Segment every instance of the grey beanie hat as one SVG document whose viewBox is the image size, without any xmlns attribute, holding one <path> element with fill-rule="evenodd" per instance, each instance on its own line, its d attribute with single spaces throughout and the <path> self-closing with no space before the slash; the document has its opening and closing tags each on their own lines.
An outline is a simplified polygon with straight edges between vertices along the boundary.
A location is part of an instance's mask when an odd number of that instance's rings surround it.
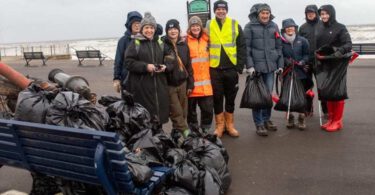
<svg viewBox="0 0 375 195">
<path fill-rule="evenodd" d="M 157 28 L 157 24 L 155 19 L 151 14 L 150 12 L 145 12 L 144 16 L 141 22 L 141 28 L 142 30 L 145 25 L 149 25 L 154 26 L 155 30 Z"/>
</svg>

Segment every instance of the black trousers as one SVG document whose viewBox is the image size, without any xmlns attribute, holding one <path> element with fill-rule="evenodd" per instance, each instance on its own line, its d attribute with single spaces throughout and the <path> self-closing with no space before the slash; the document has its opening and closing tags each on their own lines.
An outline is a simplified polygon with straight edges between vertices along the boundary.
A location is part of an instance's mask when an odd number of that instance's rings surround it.
<svg viewBox="0 0 375 195">
<path fill-rule="evenodd" d="M 187 119 L 189 126 L 199 127 L 199 125 L 197 113 L 197 106 L 199 106 L 201 112 L 200 119 L 200 127 L 206 129 L 210 129 L 212 123 L 213 117 L 213 96 L 204 96 L 202 97 L 190 97 L 188 100 L 188 114 Z"/>
<path fill-rule="evenodd" d="M 211 81 L 213 89 L 214 109 L 215 114 L 219 114 L 223 112 L 224 112 L 224 97 L 225 99 L 225 111 L 231 113 L 233 113 L 235 108 L 235 99 L 239 88 L 238 87 L 238 81 L 239 79 L 237 71 L 233 68 L 234 69 L 226 69 L 210 68 L 210 71 Z"/>
</svg>

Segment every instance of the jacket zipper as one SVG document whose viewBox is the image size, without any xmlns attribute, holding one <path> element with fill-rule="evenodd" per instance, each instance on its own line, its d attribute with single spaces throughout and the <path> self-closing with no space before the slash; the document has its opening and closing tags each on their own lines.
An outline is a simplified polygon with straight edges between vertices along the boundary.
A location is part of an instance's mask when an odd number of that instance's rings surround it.
<svg viewBox="0 0 375 195">
<path fill-rule="evenodd" d="M 152 77 L 153 77 L 155 92 L 156 108 L 157 116 L 160 123 L 160 113 L 159 113 L 160 111 L 158 99 L 157 85 L 156 80 L 156 74 L 153 74 Z M 151 40 L 149 43 L 151 46 L 150 45 L 151 51 L 153 62 L 154 66 L 156 61 L 155 59 L 153 47 L 153 44 Z"/>
</svg>

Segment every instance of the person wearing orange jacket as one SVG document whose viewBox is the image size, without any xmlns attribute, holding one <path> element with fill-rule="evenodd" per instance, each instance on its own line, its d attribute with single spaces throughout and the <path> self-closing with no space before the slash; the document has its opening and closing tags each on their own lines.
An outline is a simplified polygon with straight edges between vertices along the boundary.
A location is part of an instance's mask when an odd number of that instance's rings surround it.
<svg viewBox="0 0 375 195">
<path fill-rule="evenodd" d="M 194 79 L 194 88 L 189 95 L 188 104 L 188 123 L 191 128 L 196 128 L 200 127 L 206 134 L 210 130 L 213 118 L 213 92 L 211 83 L 210 72 L 210 66 L 208 46 L 209 42 L 209 38 L 206 32 L 204 31 L 202 22 L 200 18 L 196 16 L 194 16 L 189 19 L 187 37 L 186 41 L 189 47 L 190 52 L 190 56 L 192 64 Z M 196 108 L 198 104 L 201 114 L 200 125 L 198 124 Z"/>
</svg>

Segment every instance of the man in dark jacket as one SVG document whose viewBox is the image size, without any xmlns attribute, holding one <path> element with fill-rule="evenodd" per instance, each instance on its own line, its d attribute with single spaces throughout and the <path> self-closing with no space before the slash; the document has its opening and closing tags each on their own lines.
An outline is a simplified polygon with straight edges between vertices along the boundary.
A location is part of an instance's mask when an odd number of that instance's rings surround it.
<svg viewBox="0 0 375 195">
<path fill-rule="evenodd" d="M 316 55 L 318 62 L 316 73 L 319 98 L 327 101 L 328 115 L 328 122 L 321 127 L 323 129 L 329 132 L 337 131 L 343 128 L 343 116 L 345 100 L 348 98 L 346 84 L 347 69 L 351 55 L 352 45 L 350 34 L 344 24 L 336 22 L 336 15 L 334 7 L 331 5 L 322 5 L 318 11 L 322 22 L 319 24 L 317 37 L 317 53 L 320 55 Z M 329 56 L 330 59 L 327 59 L 323 56 Z"/>
<path fill-rule="evenodd" d="M 126 29 L 127 29 L 123 37 L 122 36 L 118 42 L 115 59 L 114 64 L 114 72 L 113 85 L 116 92 L 120 93 L 121 89 L 123 89 L 125 85 L 125 79 L 128 73 L 126 67 L 124 67 L 124 56 L 126 48 L 128 47 L 131 41 L 133 36 L 140 32 L 140 23 L 142 19 L 142 15 L 139 12 L 135 11 L 131 11 L 133 12 L 129 12 L 127 16 L 127 20 L 125 24 Z"/>
<path fill-rule="evenodd" d="M 244 33 L 246 39 L 247 53 L 247 72 L 253 75 L 255 71 L 260 73 L 268 89 L 272 94 L 274 82 L 274 72 L 282 73 L 283 67 L 282 45 L 281 38 L 277 24 L 272 21 L 274 17 L 271 13 L 270 5 L 261 3 L 260 4 L 256 4 L 251 8 L 249 16 L 250 22 L 245 26 Z M 253 119 L 256 126 L 256 133 L 260 136 L 267 136 L 268 134 L 267 130 L 276 131 L 277 127 L 271 122 L 271 107 L 266 109 L 253 109 Z"/>
<path fill-rule="evenodd" d="M 315 5 L 307 5 L 305 9 L 305 13 L 306 23 L 305 23 L 300 27 L 299 31 L 299 35 L 300 35 L 304 37 L 309 41 L 310 48 L 309 53 L 309 59 L 307 63 L 306 61 L 306 65 L 309 70 L 307 73 L 308 76 L 312 78 L 313 71 L 313 67 L 315 67 L 315 52 L 317 48 L 316 45 L 316 37 L 318 24 L 320 23 L 318 12 L 318 7 Z M 313 98 L 308 98 L 307 101 L 307 108 L 308 112 L 306 114 L 311 116 L 313 111 Z M 323 113 L 326 114 L 327 112 L 327 108 L 326 103 L 325 101 L 321 101 L 321 105 Z"/>
<path fill-rule="evenodd" d="M 234 126 L 234 118 L 235 100 L 238 89 L 238 73 L 242 73 L 243 68 L 246 61 L 246 46 L 244 41 L 243 32 L 241 27 L 236 20 L 227 17 L 228 9 L 227 1 L 219 0 L 214 3 L 214 8 L 215 18 L 207 22 L 207 28 L 210 39 L 210 45 L 209 49 L 210 53 L 210 73 L 213 90 L 215 119 L 216 123 L 215 134 L 220 138 L 226 130 L 229 135 L 234 137 L 238 137 L 239 133 Z M 225 97 L 225 113 L 223 108 L 224 101 Z"/>
</svg>

